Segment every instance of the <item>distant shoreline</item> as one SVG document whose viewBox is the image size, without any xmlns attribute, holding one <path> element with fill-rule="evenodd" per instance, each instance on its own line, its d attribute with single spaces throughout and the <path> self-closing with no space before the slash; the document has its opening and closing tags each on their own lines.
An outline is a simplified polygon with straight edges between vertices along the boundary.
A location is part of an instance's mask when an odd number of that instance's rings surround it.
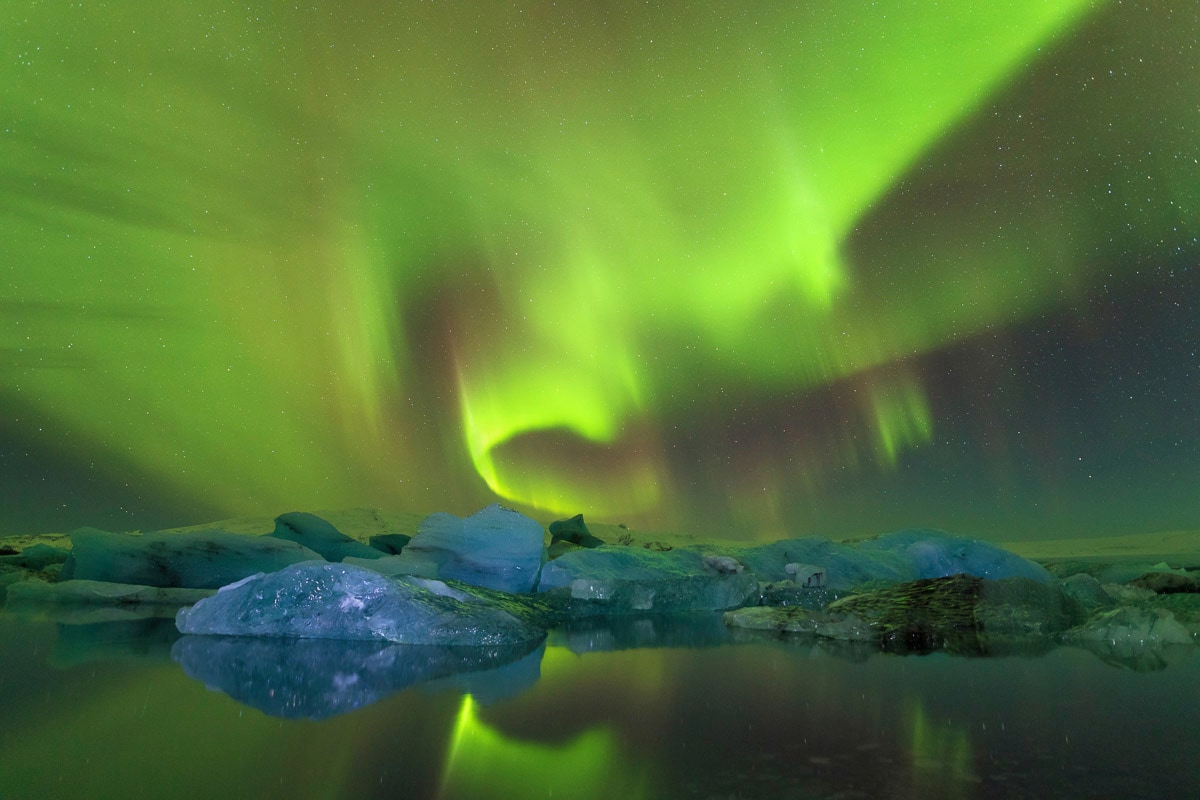
<svg viewBox="0 0 1200 800">
<path fill-rule="evenodd" d="M 1200 566 L 1200 530 L 1177 530 L 1172 531 L 1104 537 L 1006 542 L 998 543 L 1003 547 L 1027 558 L 1040 561 L 1076 559 L 1080 558 L 1121 560 L 1135 558 L 1150 558 L 1172 562 L 1189 561 L 1188 566 Z"/>
<path fill-rule="evenodd" d="M 1034 561 L 1059 561 L 1080 559 L 1110 561 L 1137 559 L 1168 562 L 1175 566 L 1200 567 L 1200 529 L 1168 531 L 1100 537 L 994 542 L 999 546 Z M 362 508 L 313 512 L 334 524 L 343 533 L 364 543 L 373 535 L 386 532 L 414 534 L 425 515 L 406 512 L 387 512 Z M 626 543 L 640 547 L 652 542 L 677 547 L 701 544 L 742 546 L 757 543 L 669 531 L 632 530 L 609 524 L 587 522 L 593 533 L 611 544 Z M 214 528 L 247 535 L 264 535 L 274 528 L 274 517 L 264 515 L 223 520 L 175 529 L 182 532 Z M 70 547 L 65 533 L 0 536 L 0 542 L 23 548 L 39 542 Z"/>
</svg>

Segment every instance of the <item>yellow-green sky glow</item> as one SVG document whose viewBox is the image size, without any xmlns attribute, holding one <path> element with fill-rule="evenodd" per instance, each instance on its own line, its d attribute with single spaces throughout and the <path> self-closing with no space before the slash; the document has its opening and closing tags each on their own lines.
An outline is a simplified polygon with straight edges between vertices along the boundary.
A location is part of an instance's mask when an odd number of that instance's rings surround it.
<svg viewBox="0 0 1200 800">
<path fill-rule="evenodd" d="M 954 473 L 938 453 L 958 435 L 942 372 L 930 366 L 944 352 L 1065 313 L 1180 256 L 1158 241 L 1194 248 L 1200 183 L 1185 125 L 1192 111 L 1143 91 L 1132 105 L 1161 115 L 1157 154 L 1130 147 L 1113 167 L 1102 119 L 1128 120 L 1117 90 L 1096 101 L 1061 64 L 1122 23 L 1108 4 L 1075 0 L 1025 0 L 982 8 L 976 3 L 718 4 L 697 15 L 686 3 L 579 8 L 546 3 L 457 6 L 351 4 L 285 8 L 206 1 L 182 7 L 53 7 L 25 1 L 6 6 L 0 72 L 1 314 L 5 462 L 15 474 L 43 476 L 27 507 L 1 526 L 88 522 L 87 496 L 116 496 L 97 521 L 119 516 L 140 527 L 207 516 L 355 506 L 468 512 L 497 497 L 544 517 L 577 512 L 662 526 L 707 524 L 745 535 L 847 522 L 819 511 L 844 501 L 843 476 L 894 483 L 916 457 Z M 950 524 L 965 518 L 881 511 L 875 522 Z M 1045 497 L 1075 496 L 1049 472 L 1035 479 Z M 1041 127 L 1021 141 L 1008 130 L 1036 112 Z M 1119 203 L 1093 196 L 1128 172 Z M 1143 41 L 1133 26 L 1119 69 Z M 1025 422 L 1012 416 L 1002 436 L 1016 440 Z M 1200 86 L 1188 67 L 1177 91 Z"/>
</svg>

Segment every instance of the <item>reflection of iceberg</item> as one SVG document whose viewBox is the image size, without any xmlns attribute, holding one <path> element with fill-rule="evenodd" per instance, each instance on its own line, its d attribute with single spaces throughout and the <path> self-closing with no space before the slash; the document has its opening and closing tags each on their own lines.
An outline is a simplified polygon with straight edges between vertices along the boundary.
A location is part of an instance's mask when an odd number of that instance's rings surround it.
<svg viewBox="0 0 1200 800">
<path fill-rule="evenodd" d="M 479 691 L 501 693 L 514 679 L 500 667 L 541 651 L 537 642 L 485 647 L 404 645 L 380 641 L 350 641 L 261 637 L 185 636 L 174 645 L 171 654 L 189 676 L 267 714 L 277 717 L 323 719 L 367 705 L 412 685 L 461 673 L 481 673 L 468 680 L 462 676 L 466 689 L 478 685 Z M 489 684 L 492 678 L 500 683 L 494 688 Z"/>
<path fill-rule="evenodd" d="M 88 663 L 115 661 L 150 664 L 170 663 L 171 648 L 179 636 L 172 619 L 148 618 L 86 624 L 59 624 L 53 647 L 48 663 L 58 669 L 65 669 Z"/>
<path fill-rule="evenodd" d="M 455 727 L 447 756 L 440 800 L 487 797 L 502 800 L 509 798 L 550 797 L 560 800 L 582 800 L 617 797 L 633 800 L 650 795 L 643 776 L 613 767 L 621 762 L 613 733 L 605 729 L 592 729 L 566 744 L 557 746 L 509 739 L 477 718 L 473 698 L 465 696 Z"/>
<path fill-rule="evenodd" d="M 577 654 L 645 648 L 687 648 L 714 647 L 733 642 L 734 635 L 718 614 L 706 613 L 676 615 L 595 617 L 568 620 L 550 633 L 550 643 L 562 646 Z"/>
<path fill-rule="evenodd" d="M 542 661 L 547 647 L 544 640 L 539 646 L 526 655 L 514 661 L 488 669 L 484 672 L 464 672 L 424 684 L 421 689 L 432 692 L 449 691 L 459 694 L 468 694 L 481 705 L 491 705 L 516 696 L 533 687 L 541 677 Z"/>
</svg>

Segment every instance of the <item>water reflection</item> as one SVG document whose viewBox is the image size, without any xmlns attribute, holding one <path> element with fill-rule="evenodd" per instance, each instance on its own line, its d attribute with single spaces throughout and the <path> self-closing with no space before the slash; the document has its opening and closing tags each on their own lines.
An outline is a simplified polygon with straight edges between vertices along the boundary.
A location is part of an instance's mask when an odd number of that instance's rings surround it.
<svg viewBox="0 0 1200 800">
<path fill-rule="evenodd" d="M 981 782 L 974 768 L 975 749 L 965 726 L 953 723 L 937 725 L 930 720 L 919 697 L 909 696 L 908 722 L 911 727 L 911 779 L 913 787 L 923 796 L 942 796 L 965 799 L 972 796 L 971 785 Z"/>
<path fill-rule="evenodd" d="M 79 624 L 59 624 L 50 660 L 51 665 L 61 669 L 89 663 L 101 663 L 111 661 L 122 661 L 147 663 L 171 663 L 171 647 L 180 636 L 172 618 L 147 617 L 101 623 Z"/>
<path fill-rule="evenodd" d="M 622 763 L 618 733 L 605 726 L 593 727 L 560 746 L 520 740 L 489 726 L 477 717 L 475 701 L 468 695 L 463 699 L 449 746 L 440 795 L 441 800 L 488 797 L 497 800 L 521 800 L 533 796 L 580 800 L 621 797 L 631 800 L 649 796 L 649 780 L 643 769 L 613 769 L 614 764 Z"/>
<path fill-rule="evenodd" d="M 503 647 L 449 647 L 406 645 L 378 642 L 210 636 L 183 636 L 172 647 L 172 656 L 190 677 L 268 715 L 290 719 L 324 719 L 374 703 L 405 688 L 454 675 L 459 688 L 497 700 L 519 693 L 536 681 L 544 645 L 535 642 Z"/>
<path fill-rule="evenodd" d="M 718 629 L 698 624 L 694 638 L 670 620 L 630 620 L 611 628 L 594 624 L 555 632 L 546 644 L 503 664 L 507 657 L 346 643 L 180 638 L 173 643 L 177 664 L 168 660 L 168 631 L 148 623 L 86 626 L 16 625 L 6 613 L 0 619 L 0 782 L 5 800 L 59 796 L 230 796 L 358 798 L 577 797 L 761 798 L 808 797 L 987 800 L 1011 797 L 1200 796 L 1200 775 L 1188 766 L 1198 744 L 1193 720 L 1200 714 L 1197 649 L 1163 651 L 1167 669 L 1138 675 L 1108 666 L 1081 648 L 1060 648 L 1039 657 L 961 658 L 948 655 L 906 656 L 855 650 L 848 659 L 818 641 L 767 639 L 722 642 Z"/>
<path fill-rule="evenodd" d="M 737 634 L 722 622 L 721 614 L 698 613 L 694 614 L 574 618 L 552 631 L 550 637 L 552 643 L 565 647 L 577 654 L 644 648 L 689 647 L 712 647 L 731 643 Z"/>
</svg>

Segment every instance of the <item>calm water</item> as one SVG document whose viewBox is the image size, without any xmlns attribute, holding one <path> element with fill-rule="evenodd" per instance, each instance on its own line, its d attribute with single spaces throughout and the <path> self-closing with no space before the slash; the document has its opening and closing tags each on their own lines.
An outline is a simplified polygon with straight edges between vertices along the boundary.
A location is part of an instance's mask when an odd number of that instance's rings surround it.
<svg viewBox="0 0 1200 800">
<path fill-rule="evenodd" d="M 1137 798 L 1200 797 L 1200 659 L 1192 648 L 1114 666 L 1085 651 L 1063 647 L 1040 656 L 964 659 L 941 655 L 900 657 L 849 650 L 833 653 L 801 642 L 737 637 L 709 617 L 676 624 L 659 618 L 552 635 L 545 645 L 526 655 L 507 653 L 502 669 L 422 682 L 462 656 L 421 650 L 412 657 L 353 649 L 239 649 L 239 643 L 179 640 L 169 624 L 151 621 L 92 624 L 23 622 L 0 616 L 0 799 L 65 797 L 495 798 Z"/>
</svg>

